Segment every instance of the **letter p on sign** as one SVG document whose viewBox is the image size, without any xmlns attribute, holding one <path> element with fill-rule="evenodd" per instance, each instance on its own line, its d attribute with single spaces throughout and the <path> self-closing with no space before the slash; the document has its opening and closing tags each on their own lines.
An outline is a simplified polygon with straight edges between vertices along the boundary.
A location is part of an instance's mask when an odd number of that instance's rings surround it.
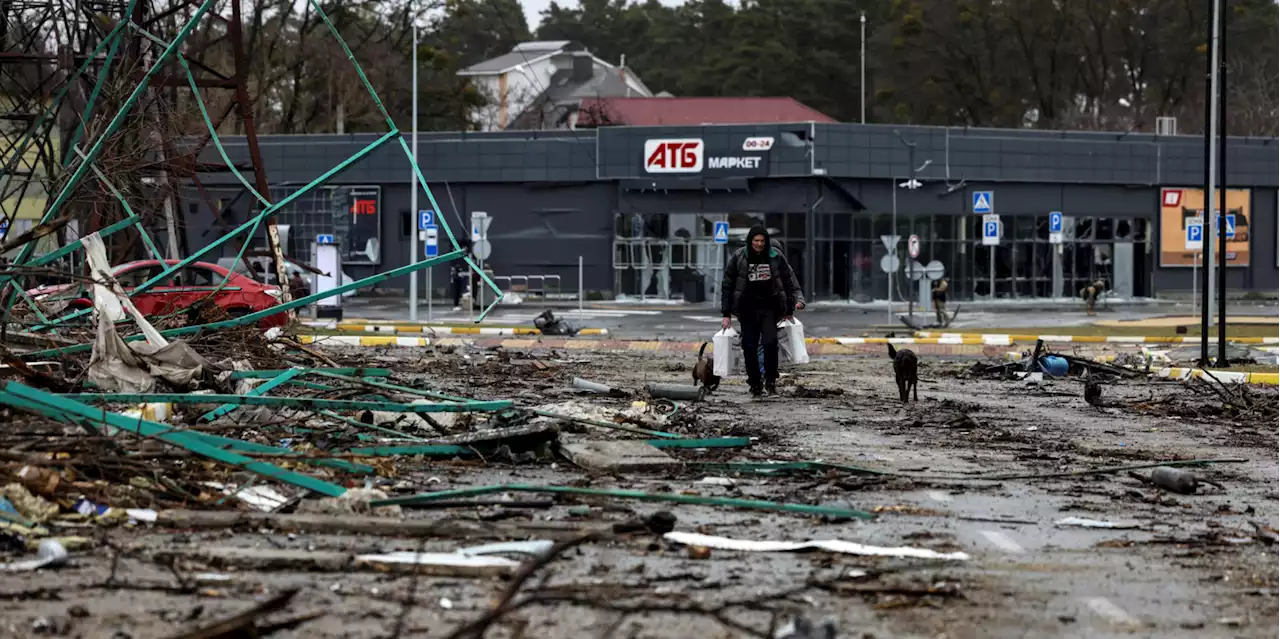
<svg viewBox="0 0 1280 639">
<path fill-rule="evenodd" d="M 646 140 L 644 147 L 644 168 L 647 173 L 700 173 L 704 166 L 704 145 L 702 139 L 660 139 L 658 140 Z"/>
</svg>

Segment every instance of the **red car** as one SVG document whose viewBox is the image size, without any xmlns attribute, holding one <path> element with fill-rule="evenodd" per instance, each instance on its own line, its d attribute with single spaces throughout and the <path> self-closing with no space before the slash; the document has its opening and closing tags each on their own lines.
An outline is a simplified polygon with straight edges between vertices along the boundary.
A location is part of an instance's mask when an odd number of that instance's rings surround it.
<svg viewBox="0 0 1280 639">
<path fill-rule="evenodd" d="M 171 274 L 167 279 L 153 285 L 145 291 L 131 297 L 132 302 L 144 316 L 157 317 L 181 311 L 208 297 L 224 279 L 230 277 L 226 285 L 212 297 L 214 304 L 236 317 L 263 310 L 279 304 L 282 293 L 278 287 L 266 285 L 211 263 L 194 262 Z M 126 291 L 130 291 L 159 274 L 172 265 L 179 264 L 178 260 L 143 260 L 117 265 L 112 274 Z M 38 287 L 26 292 L 34 299 L 44 301 L 60 300 L 73 295 L 83 295 L 75 284 Z M 288 313 L 280 313 L 263 319 L 258 324 L 264 328 L 285 325 Z M 69 300 L 70 309 L 92 308 L 92 300 L 84 295 Z"/>
</svg>

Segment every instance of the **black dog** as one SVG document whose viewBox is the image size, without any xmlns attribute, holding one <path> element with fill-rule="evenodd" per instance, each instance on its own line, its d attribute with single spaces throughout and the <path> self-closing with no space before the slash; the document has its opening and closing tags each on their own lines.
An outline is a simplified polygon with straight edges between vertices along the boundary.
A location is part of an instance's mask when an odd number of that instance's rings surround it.
<svg viewBox="0 0 1280 639">
<path fill-rule="evenodd" d="M 917 372 L 918 360 L 916 354 L 910 349 L 896 350 L 891 343 L 887 343 L 889 356 L 893 361 L 896 382 L 902 403 L 907 403 L 909 394 L 918 402 L 918 392 L 917 387 L 918 381 Z"/>
<path fill-rule="evenodd" d="M 707 342 L 703 342 L 698 354 L 698 358 L 693 368 L 692 376 L 696 385 L 701 384 L 708 393 L 718 389 L 721 378 L 714 374 L 714 366 L 712 360 L 703 356 L 707 347 Z"/>
</svg>

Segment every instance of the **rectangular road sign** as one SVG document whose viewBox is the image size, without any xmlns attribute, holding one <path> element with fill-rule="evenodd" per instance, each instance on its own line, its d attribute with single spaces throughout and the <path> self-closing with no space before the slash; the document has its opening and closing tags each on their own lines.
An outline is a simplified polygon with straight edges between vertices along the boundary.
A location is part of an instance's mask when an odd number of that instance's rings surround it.
<svg viewBox="0 0 1280 639">
<path fill-rule="evenodd" d="M 330 234 L 321 234 L 316 236 L 316 244 L 321 245 L 331 245 L 336 244 L 334 235 Z"/>
<path fill-rule="evenodd" d="M 1185 250 L 1199 251 L 1203 250 L 1203 233 L 1204 227 L 1202 218 L 1192 218 L 1188 220 L 1185 235 Z"/>
<path fill-rule="evenodd" d="M 437 257 L 439 253 L 438 238 L 438 227 L 431 226 L 425 229 L 425 257 L 430 258 Z"/>
<path fill-rule="evenodd" d="M 1049 215 L 1049 235 L 1050 243 L 1055 244 L 1062 244 L 1064 239 L 1063 227 L 1064 229 L 1062 212 L 1056 211 L 1052 211 Z"/>
<path fill-rule="evenodd" d="M 418 213 L 418 227 L 420 231 L 435 226 L 434 217 L 434 211 L 430 210 L 420 210 Z"/>
<path fill-rule="evenodd" d="M 988 214 L 983 216 L 982 235 L 982 244 L 985 246 L 998 246 L 1000 242 L 1001 221 L 999 216 L 994 214 Z"/>
</svg>

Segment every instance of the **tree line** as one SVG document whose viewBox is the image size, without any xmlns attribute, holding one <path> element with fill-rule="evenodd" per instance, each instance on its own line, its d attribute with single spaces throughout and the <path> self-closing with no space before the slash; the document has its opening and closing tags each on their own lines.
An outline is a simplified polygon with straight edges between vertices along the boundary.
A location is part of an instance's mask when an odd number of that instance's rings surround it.
<svg viewBox="0 0 1280 639">
<path fill-rule="evenodd" d="M 402 130 L 410 127 L 412 27 L 418 25 L 420 128 L 426 130 L 475 129 L 473 110 L 487 99 L 456 71 L 509 51 L 516 43 L 533 39 L 578 41 L 603 60 L 631 67 L 653 91 L 683 96 L 790 96 L 841 121 L 859 122 L 865 95 L 867 122 L 1152 132 L 1159 116 L 1177 117 L 1179 133 L 1201 132 L 1204 122 L 1208 0 L 737 0 L 689 0 L 675 7 L 652 0 L 569 0 L 552 4 L 532 31 L 517 0 L 326 0 L 326 12 Z M 261 133 L 383 131 L 386 125 L 326 24 L 308 1 L 254 0 L 244 3 L 244 33 L 256 122 Z M 1231 135 L 1278 135 L 1278 9 L 1275 0 L 1222 0 L 1228 7 L 1224 64 L 1228 99 L 1228 125 Z M 223 22 L 206 19 L 189 40 L 209 66 L 231 68 Z M 156 29 L 175 34 L 184 16 L 175 13 Z M 866 87 L 862 86 L 862 15 L 866 14 Z M 227 97 L 205 90 L 211 113 Z M 179 93 L 173 112 L 195 112 Z"/>
</svg>

